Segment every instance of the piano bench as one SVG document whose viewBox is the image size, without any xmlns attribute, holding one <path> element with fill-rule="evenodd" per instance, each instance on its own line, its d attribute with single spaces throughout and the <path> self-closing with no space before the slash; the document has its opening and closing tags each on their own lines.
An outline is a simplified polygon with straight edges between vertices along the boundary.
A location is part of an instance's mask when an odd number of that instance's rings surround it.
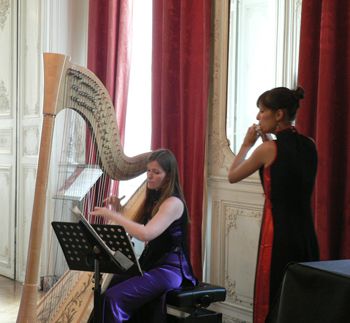
<svg viewBox="0 0 350 323">
<path fill-rule="evenodd" d="M 201 283 L 197 286 L 183 287 L 169 291 L 166 296 L 167 314 L 167 323 L 183 322 L 190 323 L 200 322 L 205 323 L 222 323 L 222 314 L 206 309 L 210 304 L 215 302 L 224 301 L 226 297 L 226 289 L 222 287 L 205 283 Z"/>
</svg>

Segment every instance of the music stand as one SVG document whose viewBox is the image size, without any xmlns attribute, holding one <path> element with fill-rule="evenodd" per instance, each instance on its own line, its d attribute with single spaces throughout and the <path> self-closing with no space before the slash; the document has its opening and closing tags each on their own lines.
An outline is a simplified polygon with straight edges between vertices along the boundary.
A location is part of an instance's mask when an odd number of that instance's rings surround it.
<svg viewBox="0 0 350 323">
<path fill-rule="evenodd" d="M 122 226 L 112 225 L 94 224 L 90 225 L 83 215 L 78 223 L 52 221 L 52 225 L 62 249 L 69 268 L 74 270 L 94 272 L 94 322 L 101 322 L 101 317 L 100 300 L 101 290 L 100 273 L 111 273 L 125 275 L 129 276 L 134 275 L 142 275 L 142 271 L 139 264 L 129 237 Z"/>
</svg>

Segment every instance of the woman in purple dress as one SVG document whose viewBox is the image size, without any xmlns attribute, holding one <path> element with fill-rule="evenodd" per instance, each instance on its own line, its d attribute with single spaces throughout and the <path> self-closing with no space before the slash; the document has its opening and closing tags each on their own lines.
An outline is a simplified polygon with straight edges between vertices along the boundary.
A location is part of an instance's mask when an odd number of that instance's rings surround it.
<svg viewBox="0 0 350 323">
<path fill-rule="evenodd" d="M 187 251 L 187 227 L 189 220 L 186 205 L 179 180 L 178 167 L 175 157 L 169 150 L 162 149 L 152 152 L 147 165 L 147 186 L 145 199 L 139 209 L 134 221 L 124 217 L 120 211 L 115 211 L 105 208 L 96 207 L 91 214 L 97 216 L 101 216 L 113 223 L 123 226 L 130 235 L 146 243 L 145 248 L 139 260 L 144 275 L 126 278 L 117 277 L 116 283 L 108 288 L 103 299 L 103 322 L 124 322 L 136 318 L 147 309 L 147 314 L 143 314 L 142 322 L 165 322 L 165 311 L 164 296 L 166 292 L 186 284 L 196 285 L 197 281 L 193 274 Z M 120 209 L 119 198 L 111 197 L 106 200 L 116 210 Z"/>
<path fill-rule="evenodd" d="M 283 87 L 278 87 L 262 93 L 256 102 L 260 112 L 256 115 L 260 125 L 252 125 L 248 130 L 243 143 L 230 168 L 228 178 L 231 183 L 237 182 L 259 170 L 265 196 L 265 201 L 261 227 L 255 282 L 254 299 L 254 323 L 263 323 L 272 321 L 272 305 L 278 296 L 278 292 L 287 264 L 291 262 L 298 262 L 317 261 L 319 257 L 318 244 L 313 222 L 311 207 L 311 197 L 314 185 L 317 167 L 317 151 L 313 140 L 299 133 L 292 124 L 299 106 L 299 100 L 303 98 L 305 92 L 300 87 L 294 90 Z M 250 157 L 246 158 L 248 152 L 255 143 L 260 135 L 264 142 L 254 150 Z M 275 134 L 276 139 L 270 140 L 269 134 Z"/>
</svg>

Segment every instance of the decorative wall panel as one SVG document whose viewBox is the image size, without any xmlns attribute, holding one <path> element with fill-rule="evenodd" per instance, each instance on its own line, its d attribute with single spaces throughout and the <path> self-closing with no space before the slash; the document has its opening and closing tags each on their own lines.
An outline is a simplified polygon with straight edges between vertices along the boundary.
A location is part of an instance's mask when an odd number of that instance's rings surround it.
<svg viewBox="0 0 350 323">
<path fill-rule="evenodd" d="M 12 214 L 13 210 L 12 206 L 13 186 L 14 181 L 13 170 L 10 165 L 6 166 L 2 165 L 0 168 L 0 201 L 2 216 L 1 217 L 0 234 L 0 265 L 3 273 L 11 276 L 11 271 L 13 259 L 13 250 L 14 246 L 13 244 L 12 235 L 14 223 L 14 218 L 6 217 L 2 215 L 11 214 Z"/>
<path fill-rule="evenodd" d="M 39 138 L 40 133 L 38 127 L 32 126 L 30 127 L 25 127 L 22 132 L 23 140 L 22 138 L 23 148 L 23 156 L 32 156 L 37 157 L 39 150 L 40 136 Z"/>
<path fill-rule="evenodd" d="M 0 3 L 0 30 L 3 30 L 7 19 L 9 14 L 10 8 L 10 0 L 1 0 Z"/>
<path fill-rule="evenodd" d="M 225 257 L 226 261 L 225 266 L 225 280 L 228 291 L 228 295 L 227 302 L 247 308 L 252 309 L 252 302 L 251 291 L 254 286 L 254 282 L 255 264 L 253 256 L 257 250 L 257 241 L 256 230 L 260 229 L 261 209 L 254 205 L 242 204 L 236 204 L 229 202 L 223 202 L 223 214 L 225 234 L 225 244 L 226 248 Z M 250 236 L 250 240 L 246 238 Z"/>
<path fill-rule="evenodd" d="M 41 109 L 40 110 L 41 100 L 41 88 L 40 84 L 41 78 L 42 54 L 41 35 L 41 5 L 40 1 L 21 1 L 23 8 L 21 8 L 21 32 L 23 36 L 21 38 L 21 54 L 24 59 L 20 61 L 20 70 L 21 76 L 20 80 L 21 84 L 20 88 L 21 98 L 21 112 L 25 118 L 32 117 L 40 117 Z"/>
<path fill-rule="evenodd" d="M 17 280 L 24 280 L 28 244 L 36 177 L 36 169 L 40 145 L 43 102 L 43 52 L 55 52 L 64 54 L 72 57 L 72 61 L 80 65 L 86 65 L 87 53 L 87 34 L 88 0 L 59 0 L 17 0 L 20 4 L 18 12 L 19 27 L 18 50 L 18 100 L 17 104 L 18 114 L 18 124 L 17 135 L 19 139 L 17 150 L 19 154 L 17 158 L 19 186 L 17 192 L 18 210 L 17 215 L 19 224 L 17 234 Z M 46 250 L 44 244 L 41 255 L 41 269 L 46 263 Z M 54 142 L 52 156 L 59 156 L 61 152 Z M 48 211 L 45 218 L 48 219 L 50 215 L 50 200 L 46 206 Z M 53 183 L 49 182 L 48 187 L 48 196 L 52 196 L 50 190 Z M 48 220 L 43 230 L 51 225 Z M 48 234 L 44 232 L 44 238 Z M 78 59 L 83 57 L 83 61 Z"/>
<path fill-rule="evenodd" d="M 12 129 L 0 129 L 0 154 L 12 154 L 13 146 L 13 133 Z"/>
<path fill-rule="evenodd" d="M 10 100 L 7 88 L 4 81 L 0 81 L 0 117 L 7 116 L 11 115 L 10 114 Z"/>
<path fill-rule="evenodd" d="M 15 213 L 16 209 L 15 205 L 16 169 L 16 100 L 17 93 L 16 80 L 16 70 L 17 66 L 16 62 L 17 26 L 16 5 L 18 1 L 0 0 L 0 60 L 1 64 L 0 73 L 0 199 L 1 213 L 0 240 L 0 274 L 14 279 L 15 247 Z"/>
<path fill-rule="evenodd" d="M 16 254 L 17 256 L 16 267 L 17 280 L 23 280 L 25 271 L 29 232 L 31 223 L 32 208 L 35 188 L 35 176 L 39 149 L 41 122 L 41 111 L 39 107 L 42 103 L 42 96 L 41 94 L 42 82 L 41 70 L 42 66 L 42 33 L 41 31 L 43 18 L 41 10 L 43 1 L 39 0 L 19 0 L 18 15 L 19 24 L 18 53 L 18 99 L 17 104 L 18 108 L 17 115 L 18 122 L 17 135 L 18 140 L 17 143 L 17 173 L 19 185 L 17 189 L 17 217 L 18 221 L 17 234 L 17 247 Z"/>
</svg>

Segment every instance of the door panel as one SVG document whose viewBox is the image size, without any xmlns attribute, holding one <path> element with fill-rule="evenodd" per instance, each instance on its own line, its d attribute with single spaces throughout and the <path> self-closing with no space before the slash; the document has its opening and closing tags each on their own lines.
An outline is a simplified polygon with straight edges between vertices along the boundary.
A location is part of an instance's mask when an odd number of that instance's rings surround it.
<svg viewBox="0 0 350 323">
<path fill-rule="evenodd" d="M 0 221 L 0 274 L 14 279 L 15 231 L 15 220 L 16 212 L 15 203 L 16 173 L 16 117 L 17 119 L 16 110 L 17 83 L 16 72 L 17 66 L 16 62 L 17 50 L 16 44 L 17 36 L 17 24 L 16 1 L 2 2 L 0 14 L 0 42 L 1 46 L 0 57 L 1 66 L 0 71 L 0 204 L 1 210 Z"/>
</svg>

